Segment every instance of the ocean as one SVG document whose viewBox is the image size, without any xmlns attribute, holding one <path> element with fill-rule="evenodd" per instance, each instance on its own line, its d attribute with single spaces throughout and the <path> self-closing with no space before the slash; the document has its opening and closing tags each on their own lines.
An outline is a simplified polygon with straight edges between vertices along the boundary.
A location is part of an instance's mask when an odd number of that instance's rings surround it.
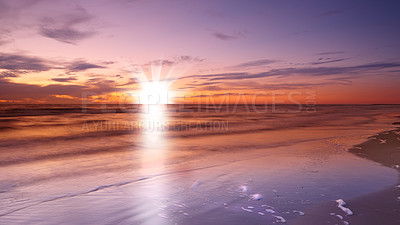
<svg viewBox="0 0 400 225">
<path fill-rule="evenodd" d="M 278 105 L 274 106 L 252 105 L 166 105 L 162 106 L 130 105 L 23 105 L 1 104 L 0 112 L 0 224 L 191 224 L 255 224 L 290 223 L 306 216 L 308 208 L 339 199 L 351 199 L 371 194 L 398 184 L 398 172 L 392 168 L 353 154 L 347 150 L 381 132 L 394 129 L 394 123 L 400 111 L 399 105 Z"/>
</svg>

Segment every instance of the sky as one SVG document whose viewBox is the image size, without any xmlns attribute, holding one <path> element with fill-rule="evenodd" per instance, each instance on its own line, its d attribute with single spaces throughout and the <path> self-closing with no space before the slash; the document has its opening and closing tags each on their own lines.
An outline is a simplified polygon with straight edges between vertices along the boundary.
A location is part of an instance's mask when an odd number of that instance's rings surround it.
<svg viewBox="0 0 400 225">
<path fill-rule="evenodd" d="M 134 103 L 138 101 L 136 94 L 143 88 L 140 77 L 144 74 L 150 82 L 159 79 L 168 83 L 173 102 L 196 103 L 281 103 L 285 104 L 315 102 L 322 104 L 400 104 L 400 12 L 399 1 L 337 0 L 333 1 L 315 0 L 250 0 L 158 0 L 83 0 L 79 1 L 57 0 L 0 0 L 0 103 L 79 103 L 83 101 L 111 103 L 123 102 Z"/>
</svg>

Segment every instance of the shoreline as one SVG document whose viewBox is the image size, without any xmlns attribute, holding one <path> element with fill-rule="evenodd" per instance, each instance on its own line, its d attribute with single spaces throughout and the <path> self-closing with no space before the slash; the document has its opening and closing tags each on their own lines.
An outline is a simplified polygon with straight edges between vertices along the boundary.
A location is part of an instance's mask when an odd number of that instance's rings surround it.
<svg viewBox="0 0 400 225">
<path fill-rule="evenodd" d="M 379 224 L 392 225 L 400 224 L 400 134 L 400 122 L 392 122 L 395 128 L 387 131 L 380 132 L 370 137 L 362 143 L 354 146 L 347 151 L 359 157 L 367 159 L 389 168 L 396 170 L 398 173 L 397 184 L 393 186 L 389 186 L 377 192 L 345 200 L 347 204 L 346 207 L 350 208 L 354 213 L 354 215 L 349 216 L 340 209 L 334 199 L 331 201 L 316 205 L 306 210 L 304 216 L 288 222 L 290 224 L 298 225 L 321 224 L 351 224 L 374 225 Z M 400 118 L 400 116 L 395 117 Z"/>
</svg>

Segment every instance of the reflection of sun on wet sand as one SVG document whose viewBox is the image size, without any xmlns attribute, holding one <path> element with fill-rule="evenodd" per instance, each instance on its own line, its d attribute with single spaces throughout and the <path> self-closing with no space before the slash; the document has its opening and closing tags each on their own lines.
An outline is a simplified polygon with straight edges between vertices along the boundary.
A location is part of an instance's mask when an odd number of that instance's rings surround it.
<svg viewBox="0 0 400 225">
<path fill-rule="evenodd" d="M 336 223 L 340 224 L 341 219 L 343 224 L 360 224 L 364 225 L 391 224 L 400 224 L 400 184 L 389 187 L 379 192 L 347 200 L 349 208 L 355 213 L 351 216 L 347 215 L 339 210 L 334 202 L 326 203 L 314 207 L 307 212 L 308 216 L 301 218 L 292 224 L 314 224 L 318 223 L 325 224 L 329 221 L 329 223 Z M 400 172 L 400 128 L 379 133 L 371 137 L 365 142 L 355 146 L 349 151 L 356 155 L 373 161 L 394 169 Z M 396 122 L 392 125 L 400 125 L 400 122 Z"/>
</svg>

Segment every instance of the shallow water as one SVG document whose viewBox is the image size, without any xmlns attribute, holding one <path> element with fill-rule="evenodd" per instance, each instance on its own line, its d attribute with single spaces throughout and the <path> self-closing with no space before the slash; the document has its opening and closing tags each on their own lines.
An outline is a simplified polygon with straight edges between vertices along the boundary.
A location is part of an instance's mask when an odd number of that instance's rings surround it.
<svg viewBox="0 0 400 225">
<path fill-rule="evenodd" d="M 196 105 L 149 108 L 108 106 L 107 111 L 100 106 L 92 105 L 83 110 L 77 105 L 58 106 L 52 105 L 1 105 L 0 114 L 0 224 L 254 224 L 279 222 L 281 217 L 289 222 L 302 215 L 298 212 L 321 202 L 351 198 L 378 191 L 397 182 L 397 171 L 355 156 L 345 151 L 350 147 L 363 141 L 377 132 L 389 129 L 399 111 L 399 106 L 372 105 L 358 106 L 318 106 L 315 112 L 299 111 L 297 106 L 278 106 L 274 109 L 259 106 L 250 108 L 243 106 L 206 107 Z"/>
</svg>

